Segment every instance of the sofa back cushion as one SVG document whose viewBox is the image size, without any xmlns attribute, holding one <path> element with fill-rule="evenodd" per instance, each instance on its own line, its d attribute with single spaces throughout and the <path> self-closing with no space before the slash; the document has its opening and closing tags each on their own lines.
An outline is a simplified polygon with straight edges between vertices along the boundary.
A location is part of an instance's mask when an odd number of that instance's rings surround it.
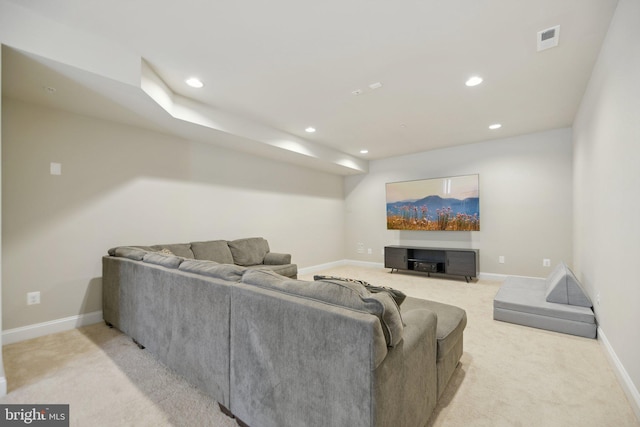
<svg viewBox="0 0 640 427">
<path fill-rule="evenodd" d="M 146 263 L 160 265 L 165 267 L 174 269 L 177 268 L 184 259 L 184 258 L 173 255 L 169 255 L 164 253 L 156 252 L 148 252 L 143 256 L 143 261 Z"/>
<path fill-rule="evenodd" d="M 247 270 L 242 279 L 243 283 L 271 289 L 289 294 L 321 301 L 327 303 L 375 315 L 379 320 L 388 346 L 393 347 L 399 343 L 403 335 L 403 324 L 399 308 L 391 296 L 387 293 L 380 293 L 374 294 L 368 291 L 361 283 L 337 280 L 306 281 L 289 279 L 270 271 L 264 270 Z"/>
<path fill-rule="evenodd" d="M 127 246 L 123 246 L 117 247 L 108 250 L 109 255 L 117 257 L 122 257 L 138 261 L 141 261 L 147 252 L 146 250 L 135 247 Z"/>
<path fill-rule="evenodd" d="M 250 238 L 238 239 L 227 243 L 232 254 L 234 263 L 243 266 L 249 266 L 262 264 L 266 254 L 269 252 L 268 242 L 264 238 L 256 237 Z"/>
<path fill-rule="evenodd" d="M 191 244 L 187 243 L 180 243 L 178 244 L 168 244 L 154 245 L 150 247 L 154 250 L 158 252 L 166 249 L 172 253 L 172 254 L 180 257 L 193 259 L 194 255 L 191 249 Z"/>
<path fill-rule="evenodd" d="M 579 282 L 573 273 L 565 263 L 561 261 L 546 279 L 546 301 L 548 302 L 572 305 L 586 307 L 592 307 L 592 303 L 586 293 L 582 288 Z"/>
<path fill-rule="evenodd" d="M 213 240 L 215 241 L 193 242 L 191 244 L 191 248 L 193 252 L 195 259 L 200 260 L 207 260 L 214 261 L 221 264 L 234 264 L 234 260 L 226 240 Z"/>
<path fill-rule="evenodd" d="M 242 276 L 246 269 L 242 267 L 232 264 L 220 264 L 214 261 L 202 260 L 185 260 L 178 266 L 179 270 L 221 279 L 234 282 L 240 282 Z"/>
<path fill-rule="evenodd" d="M 314 275 L 314 280 L 334 280 L 354 282 L 362 284 L 366 289 L 372 293 L 388 293 L 394 300 L 398 307 L 400 307 L 402 303 L 406 298 L 406 294 L 404 292 L 394 289 L 390 287 L 382 286 L 376 286 L 362 280 L 356 279 L 347 278 L 331 276 L 319 275 Z"/>
</svg>

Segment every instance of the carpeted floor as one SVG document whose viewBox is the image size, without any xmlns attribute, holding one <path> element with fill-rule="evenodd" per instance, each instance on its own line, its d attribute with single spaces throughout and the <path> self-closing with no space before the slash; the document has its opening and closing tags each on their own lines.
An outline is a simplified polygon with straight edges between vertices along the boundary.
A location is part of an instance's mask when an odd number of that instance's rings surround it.
<svg viewBox="0 0 640 427">
<path fill-rule="evenodd" d="M 454 375 L 427 426 L 595 426 L 640 426 L 598 341 L 494 321 L 492 317 L 492 300 L 499 287 L 497 282 L 482 281 L 466 284 L 464 280 L 438 279 L 410 273 L 388 273 L 387 269 L 346 266 L 327 270 L 321 273 L 365 280 L 373 284 L 389 286 L 402 290 L 411 296 L 457 305 L 467 310 L 468 322 L 464 337 L 464 354 Z M 216 403 L 166 369 L 124 335 L 101 324 L 4 346 L 3 351 L 9 392 L 0 403 L 70 403 L 71 426 L 236 426 L 235 422 L 220 412 Z M 313 279 L 308 274 L 300 279 Z"/>
</svg>

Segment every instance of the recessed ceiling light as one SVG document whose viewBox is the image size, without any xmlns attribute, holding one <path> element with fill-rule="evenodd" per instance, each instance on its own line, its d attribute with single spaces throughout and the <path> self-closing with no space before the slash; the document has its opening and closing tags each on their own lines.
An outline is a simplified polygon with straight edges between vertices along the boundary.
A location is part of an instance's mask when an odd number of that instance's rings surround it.
<svg viewBox="0 0 640 427">
<path fill-rule="evenodd" d="M 483 79 L 481 77 L 477 76 L 472 76 L 465 82 L 466 86 L 472 87 L 478 85 L 483 82 Z"/>
<path fill-rule="evenodd" d="M 308 133 L 312 133 L 316 132 L 316 129 L 313 127 L 308 127 L 304 130 Z"/>
<path fill-rule="evenodd" d="M 359 151 L 361 152 L 359 153 L 363 154 L 367 154 L 369 151 L 367 149 L 363 149 Z"/>
<path fill-rule="evenodd" d="M 204 85 L 204 83 L 200 80 L 198 78 L 192 77 L 185 81 L 188 86 L 195 88 L 202 88 Z"/>
<path fill-rule="evenodd" d="M 493 124 L 489 126 L 489 129 L 494 130 L 501 128 L 502 125 L 498 123 L 494 124 Z"/>
<path fill-rule="evenodd" d="M 380 82 L 376 82 L 369 85 L 370 88 L 375 90 L 380 88 L 384 85 Z"/>
</svg>

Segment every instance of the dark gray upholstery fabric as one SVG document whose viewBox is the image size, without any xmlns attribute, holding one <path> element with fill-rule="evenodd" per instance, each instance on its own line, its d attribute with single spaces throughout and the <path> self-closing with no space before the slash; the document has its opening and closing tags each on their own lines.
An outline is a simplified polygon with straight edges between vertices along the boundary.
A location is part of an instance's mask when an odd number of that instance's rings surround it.
<svg viewBox="0 0 640 427">
<path fill-rule="evenodd" d="M 193 242 L 191 244 L 191 248 L 194 254 L 195 259 L 202 260 L 208 260 L 217 262 L 223 264 L 234 264 L 233 257 L 226 240 L 213 240 L 215 241 Z"/>
<path fill-rule="evenodd" d="M 437 318 L 436 337 L 437 346 L 436 359 L 437 383 L 437 398 L 441 396 L 454 372 L 463 353 L 463 333 L 467 323 L 466 311 L 458 307 L 433 301 L 407 297 L 401 309 L 404 318 L 406 318 L 406 313 L 418 310 L 426 310 L 435 314 Z"/>
<path fill-rule="evenodd" d="M 122 257 L 138 261 L 142 260 L 147 251 L 133 247 L 128 247 L 120 247 L 114 248 L 114 256 L 118 257 Z"/>
<path fill-rule="evenodd" d="M 178 270 L 122 258 L 103 257 L 103 314 L 106 321 L 112 324 L 144 346 L 153 356 L 217 401 L 229 408 L 229 343 L 230 289 L 233 285 L 226 281 L 200 275 L 180 274 Z"/>
<path fill-rule="evenodd" d="M 167 255 L 160 253 L 153 252 L 149 252 L 144 255 L 143 260 L 144 262 L 163 266 L 169 268 L 177 268 L 184 259 L 173 255 Z"/>
<path fill-rule="evenodd" d="M 400 306 L 407 296 L 401 291 L 394 289 L 390 287 L 380 286 L 375 286 L 365 281 L 355 279 L 321 275 L 314 275 L 314 280 L 334 280 L 351 281 L 362 284 L 364 286 L 372 293 L 385 292 L 390 294 L 398 306 Z"/>
<path fill-rule="evenodd" d="M 250 266 L 258 264 L 262 264 L 266 254 L 269 252 L 269 246 L 266 239 L 258 237 L 238 239 L 227 243 L 232 254 L 234 263 L 243 266 Z"/>
<path fill-rule="evenodd" d="M 379 318 L 388 346 L 396 346 L 402 338 L 403 324 L 399 309 L 391 296 L 385 293 L 372 294 L 360 283 L 334 280 L 320 281 L 305 281 L 288 279 L 270 271 L 256 269 L 247 271 L 243 277 L 242 282 L 248 284 L 315 299 L 337 305 L 373 314 Z"/>
<path fill-rule="evenodd" d="M 285 254 L 279 253 L 269 252 L 265 254 L 263 261 L 264 264 L 270 265 L 291 264 L 291 254 Z"/>
<path fill-rule="evenodd" d="M 270 427 L 332 426 L 374 426 L 374 396 L 372 388 L 376 383 L 372 373 L 388 353 L 379 321 L 372 315 L 317 301 L 240 283 L 232 288 L 231 305 L 231 374 L 230 385 L 231 403 L 230 410 L 240 419 L 251 426 Z"/>
<path fill-rule="evenodd" d="M 251 269 L 256 269 L 269 270 L 286 277 L 294 279 L 297 278 L 297 265 L 293 264 L 276 265 L 258 264 L 260 265 L 248 266 L 244 268 Z"/>
<path fill-rule="evenodd" d="M 401 312 L 404 314 L 405 310 L 409 310 L 422 309 L 431 311 L 435 313 L 437 317 L 437 327 L 436 331 L 437 347 L 437 359 L 439 360 L 446 356 L 456 344 L 458 340 L 462 340 L 462 335 L 467 323 L 466 311 L 458 307 L 434 301 L 408 297 L 401 308 Z"/>
<path fill-rule="evenodd" d="M 243 274 L 246 270 L 246 268 L 232 264 L 220 264 L 214 261 L 200 260 L 186 260 L 179 265 L 179 270 L 194 273 L 226 280 L 234 282 L 239 282 L 241 279 Z"/>
<path fill-rule="evenodd" d="M 437 319 L 434 313 L 428 310 L 415 309 L 413 310 L 403 310 L 403 318 L 405 322 L 404 336 L 402 342 L 394 348 L 390 348 L 385 359 L 375 370 L 373 380 L 375 402 L 374 407 L 375 421 L 372 425 L 384 427 L 389 426 L 424 426 L 436 405 L 437 378 L 436 366 L 433 362 L 436 356 L 435 332 Z"/>
</svg>

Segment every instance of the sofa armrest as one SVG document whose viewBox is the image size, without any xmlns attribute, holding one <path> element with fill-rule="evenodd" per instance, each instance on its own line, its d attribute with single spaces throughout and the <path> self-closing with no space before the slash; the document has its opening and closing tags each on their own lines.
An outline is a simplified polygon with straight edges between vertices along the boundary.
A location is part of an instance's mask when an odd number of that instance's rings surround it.
<svg viewBox="0 0 640 427">
<path fill-rule="evenodd" d="M 291 263 L 291 254 L 285 254 L 269 252 L 264 257 L 263 263 L 267 265 L 282 265 Z"/>
</svg>

